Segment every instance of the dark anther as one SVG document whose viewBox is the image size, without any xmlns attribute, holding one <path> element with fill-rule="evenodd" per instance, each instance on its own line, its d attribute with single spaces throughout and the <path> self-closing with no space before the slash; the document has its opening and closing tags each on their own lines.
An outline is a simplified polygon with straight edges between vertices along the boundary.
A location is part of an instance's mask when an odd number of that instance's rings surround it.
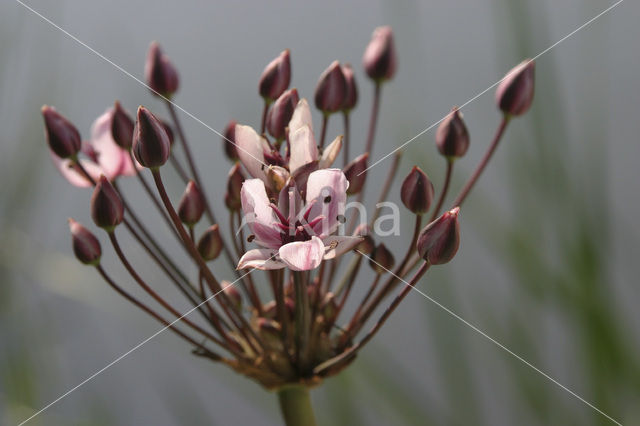
<svg viewBox="0 0 640 426">
<path fill-rule="evenodd" d="M 252 234 L 247 237 L 247 241 L 250 243 L 255 239 L 255 235 Z"/>
<path fill-rule="evenodd" d="M 337 221 L 343 224 L 346 222 L 346 217 L 343 215 L 338 215 L 336 218 Z"/>
<path fill-rule="evenodd" d="M 324 199 L 324 203 L 330 203 L 331 201 L 331 196 L 326 196 Z"/>
</svg>

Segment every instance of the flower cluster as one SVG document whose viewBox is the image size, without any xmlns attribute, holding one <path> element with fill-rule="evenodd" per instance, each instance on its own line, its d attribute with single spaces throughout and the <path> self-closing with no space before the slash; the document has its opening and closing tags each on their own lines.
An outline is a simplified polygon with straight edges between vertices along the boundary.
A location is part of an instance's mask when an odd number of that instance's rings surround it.
<svg viewBox="0 0 640 426">
<path fill-rule="evenodd" d="M 190 344 L 194 354 L 221 362 L 272 390 L 294 385 L 313 386 L 352 363 L 360 349 L 371 339 L 430 266 L 449 262 L 458 250 L 460 236 L 458 216 L 461 206 L 488 162 L 512 117 L 527 112 L 533 99 L 534 65 L 529 59 L 515 68 L 501 81 L 495 96 L 503 120 L 485 155 L 449 209 L 444 209 L 455 161 L 466 154 L 470 136 L 460 111 L 455 107 L 439 125 L 434 139 L 438 150 L 446 160 L 447 168 L 443 186 L 437 192 L 427 175 L 417 165 L 411 168 L 401 186 L 400 200 L 415 219 L 414 232 L 400 261 L 370 230 L 380 210 L 376 209 L 370 222 L 347 213 L 350 196 L 362 205 L 369 170 L 368 162 L 374 143 L 383 86 L 396 76 L 397 56 L 390 27 L 377 28 L 363 55 L 363 68 L 375 89 L 368 133 L 362 147 L 350 144 L 350 115 L 359 101 L 355 70 L 348 64 L 333 62 L 320 76 L 312 99 L 322 119 L 319 134 L 314 132 L 312 107 L 291 87 L 291 53 L 287 49 L 267 65 L 259 79 L 258 90 L 264 106 L 259 130 L 232 119 L 226 128 L 221 148 L 233 164 L 228 175 L 225 200 L 230 226 L 224 231 L 207 197 L 207 185 L 202 180 L 172 100 L 179 87 L 178 71 L 157 43 L 150 45 L 144 73 L 151 92 L 165 102 L 171 119 L 170 125 L 141 105 L 133 117 L 117 102 L 92 124 L 89 141 L 83 141 L 76 127 L 52 107 L 42 107 L 46 137 L 54 164 L 71 185 L 93 188 L 90 214 L 96 226 L 104 230 L 115 253 L 133 281 L 148 297 L 139 299 L 124 285 L 117 283 L 101 265 L 102 245 L 93 233 L 73 219 L 69 219 L 74 253 L 82 263 L 93 266 L 114 290 Z M 163 246 L 147 228 L 150 214 L 139 217 L 120 189 L 121 179 L 134 177 L 146 192 L 177 243 L 183 248 L 197 268 L 197 277 L 191 277 L 164 251 Z M 192 306 L 199 319 L 181 313 L 145 279 L 145 269 L 158 268 Z M 149 256 L 149 264 L 133 265 L 119 241 L 121 232 L 127 232 Z M 173 167 L 186 188 L 177 205 L 165 190 L 163 168 Z M 386 200 L 399 168 L 400 156 L 396 153 L 377 199 Z M 328 121 L 338 115 L 344 120 L 344 134 L 327 139 Z M 214 262 L 227 262 L 236 275 L 222 280 Z M 367 290 L 363 299 L 346 307 L 356 285 Z M 360 273 L 364 263 L 374 270 L 373 282 L 366 282 Z M 351 252 L 349 265 L 341 265 L 345 254 Z M 365 334 L 362 329 L 371 321 L 374 326 Z M 350 151 L 362 151 L 352 159 Z M 376 322 L 370 320 L 382 310 Z M 335 166 L 341 156 L 342 167 Z"/>
</svg>

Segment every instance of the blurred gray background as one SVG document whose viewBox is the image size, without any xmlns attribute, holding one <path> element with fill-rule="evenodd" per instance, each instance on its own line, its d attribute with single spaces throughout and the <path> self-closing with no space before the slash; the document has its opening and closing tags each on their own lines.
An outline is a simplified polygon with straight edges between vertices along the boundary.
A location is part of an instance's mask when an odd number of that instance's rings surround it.
<svg viewBox="0 0 640 426">
<path fill-rule="evenodd" d="M 637 1 L 629 0 L 537 60 L 536 100 L 529 114 L 512 122 L 502 146 L 462 212 L 463 242 L 453 263 L 432 271 L 419 285 L 425 292 L 623 424 L 640 424 L 640 266 L 637 257 L 640 240 L 639 157 L 640 57 Z M 139 78 L 149 42 L 157 39 L 180 70 L 181 88 L 174 101 L 220 131 L 230 118 L 257 126 L 261 109 L 256 83 L 263 66 L 285 47 L 292 50 L 293 83 L 305 97 L 311 97 L 319 74 L 334 59 L 354 63 L 361 95 L 359 107 L 352 115 L 354 152 L 363 147 L 372 89 L 359 62 L 374 27 L 388 23 L 394 27 L 399 59 L 398 75 L 384 90 L 374 158 L 378 158 L 489 86 L 522 59 L 536 55 L 614 2 L 589 0 L 478 0 L 366 2 L 259 2 L 30 0 L 29 5 Z M 88 191 L 71 188 L 51 165 L 45 145 L 39 108 L 44 103 L 57 106 L 87 136 L 91 122 L 118 98 L 130 111 L 142 103 L 166 116 L 164 108 L 146 89 L 12 0 L 0 3 L 0 424 L 16 424 L 157 330 L 158 326 L 111 291 L 94 272 L 73 259 L 66 220 L 69 215 L 89 225 Z M 354 365 L 311 393 L 321 425 L 391 424 L 466 425 L 612 424 L 608 420 L 417 293 L 412 293 Z M 175 337 L 165 332 L 33 420 L 31 425 L 170 425 L 281 424 L 275 396 L 223 367 L 192 357 Z M 196 122 L 182 115 L 210 195 L 221 217 L 227 164 L 218 137 Z M 457 166 L 454 188 L 459 188 L 486 148 L 500 117 L 495 108 L 492 90 L 463 109 L 472 139 L 470 151 Z M 445 170 L 430 131 L 408 146 L 400 170 L 400 177 L 418 163 L 439 187 Z M 388 242 L 401 257 L 412 225 L 407 219 L 401 236 Z M 389 160 L 371 170 L 370 191 L 385 175 Z M 104 264 L 117 278 L 127 279 L 107 249 Z M 141 194 L 134 181 L 123 183 L 131 199 Z M 162 239 L 166 232 L 156 216 L 148 218 Z M 170 191 L 177 198 L 182 190 L 178 179 L 170 179 Z M 328 136 L 343 131 L 334 119 Z M 161 274 L 147 267 L 150 278 Z M 134 262 L 146 259 L 134 253 Z"/>
</svg>

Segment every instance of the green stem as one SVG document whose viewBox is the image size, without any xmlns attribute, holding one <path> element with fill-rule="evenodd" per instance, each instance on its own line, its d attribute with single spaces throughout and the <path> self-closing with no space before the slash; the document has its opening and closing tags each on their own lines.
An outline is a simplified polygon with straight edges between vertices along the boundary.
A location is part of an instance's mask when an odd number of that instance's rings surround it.
<svg viewBox="0 0 640 426">
<path fill-rule="evenodd" d="M 279 404 L 285 421 L 286 426 L 315 426 L 316 424 L 308 388 L 303 386 L 289 386 L 278 391 Z"/>
</svg>

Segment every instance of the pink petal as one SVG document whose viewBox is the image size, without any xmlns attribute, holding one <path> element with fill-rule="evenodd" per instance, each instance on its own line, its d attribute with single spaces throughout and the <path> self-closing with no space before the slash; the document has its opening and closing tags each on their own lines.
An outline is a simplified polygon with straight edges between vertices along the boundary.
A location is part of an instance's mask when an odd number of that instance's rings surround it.
<svg viewBox="0 0 640 426">
<path fill-rule="evenodd" d="M 301 167 L 312 162 L 318 158 L 318 151 L 312 131 L 308 124 L 293 132 L 290 131 L 289 136 L 290 155 L 289 166 L 290 171 L 292 174 Z"/>
<path fill-rule="evenodd" d="M 311 130 L 313 127 L 311 112 L 307 100 L 303 98 L 298 103 L 295 108 L 291 119 L 288 125 L 289 129 L 289 133 L 292 134 L 296 132 L 300 129 L 308 125 Z"/>
<path fill-rule="evenodd" d="M 277 253 L 272 250 L 264 249 L 254 249 L 245 253 L 239 261 L 236 269 L 241 270 L 241 269 L 252 268 L 264 270 L 280 269 L 285 267 L 285 264 L 276 258 Z"/>
<path fill-rule="evenodd" d="M 298 271 L 311 270 L 317 268 L 323 260 L 324 252 L 324 244 L 321 239 L 313 236 L 311 240 L 302 242 L 294 242 L 286 244 L 279 249 L 279 255 L 281 259 L 291 270 Z"/>
<path fill-rule="evenodd" d="M 121 175 L 134 175 L 135 172 L 128 152 L 119 147 L 112 138 L 111 127 L 113 115 L 113 108 L 108 108 L 106 112 L 96 119 L 91 127 L 91 137 L 90 144 L 98 156 L 97 161 L 103 170 L 103 172 L 108 179 L 112 180 Z"/>
<path fill-rule="evenodd" d="M 264 183 L 259 179 L 249 179 L 244 181 L 241 190 L 241 202 L 244 214 L 244 219 L 256 237 L 256 243 L 260 244 L 267 247 L 277 249 L 281 244 L 280 232 L 274 224 L 278 220 L 274 212 L 271 208 L 269 199 L 266 193 Z"/>
<path fill-rule="evenodd" d="M 359 243 L 363 241 L 364 237 L 340 236 L 330 236 L 323 239 L 326 251 L 325 250 L 324 260 L 332 259 L 337 257 L 351 250 L 356 247 Z"/>
<path fill-rule="evenodd" d="M 320 237 L 324 237 L 333 233 L 344 218 L 345 207 L 347 197 L 346 190 L 348 186 L 348 182 L 343 172 L 339 169 L 321 169 L 310 174 L 307 182 L 306 197 L 306 205 L 313 203 L 309 217 L 309 222 L 322 214 L 326 219 L 320 228 L 315 228 L 321 230 Z"/>
<path fill-rule="evenodd" d="M 73 185 L 79 187 L 90 187 L 93 185 L 71 165 L 71 160 L 67 159 L 61 159 L 52 152 L 50 152 L 52 161 L 63 177 Z M 104 171 L 96 164 L 89 160 L 83 159 L 78 160 L 96 182 Z"/>
<path fill-rule="evenodd" d="M 235 130 L 235 141 L 239 158 L 241 162 L 251 176 L 267 182 L 266 177 L 264 163 L 265 163 L 264 152 L 270 149 L 266 140 L 257 134 L 255 130 L 249 126 L 241 125 L 236 125 Z"/>
<path fill-rule="evenodd" d="M 318 168 L 321 169 L 327 168 L 331 166 L 337 157 L 342 147 L 343 136 L 338 136 L 324 149 L 321 158 L 320 157 Z"/>
</svg>

